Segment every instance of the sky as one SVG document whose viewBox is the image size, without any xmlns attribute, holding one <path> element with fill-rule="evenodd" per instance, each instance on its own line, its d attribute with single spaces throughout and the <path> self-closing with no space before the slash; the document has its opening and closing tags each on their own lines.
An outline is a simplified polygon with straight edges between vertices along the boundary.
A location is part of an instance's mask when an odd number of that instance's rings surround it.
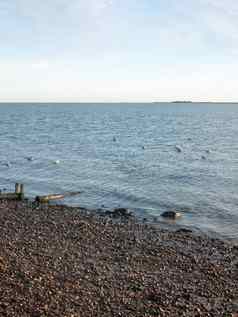
<svg viewBox="0 0 238 317">
<path fill-rule="evenodd" d="M 180 100 L 234 102 L 238 101 L 238 0 L 85 0 L 0 0 L 0 101 L 43 102 L 140 102 Z"/>
</svg>

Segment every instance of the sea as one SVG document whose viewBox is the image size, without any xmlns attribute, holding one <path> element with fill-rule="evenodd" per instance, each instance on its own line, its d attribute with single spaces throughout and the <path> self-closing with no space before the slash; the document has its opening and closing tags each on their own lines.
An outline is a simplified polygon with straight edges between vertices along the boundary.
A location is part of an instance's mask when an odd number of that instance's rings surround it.
<svg viewBox="0 0 238 317">
<path fill-rule="evenodd" d="M 26 195 L 33 200 L 36 195 L 81 191 L 80 195 L 63 200 L 62 203 L 74 206 L 105 210 L 120 207 L 132 209 L 138 217 L 161 226 L 176 227 L 185 227 L 230 239 L 238 240 L 238 104 L 220 103 L 158 103 L 54 103 L 44 104 L 30 103 L 0 104 L 0 190 L 5 191 L 13 191 L 15 182 L 24 183 Z M 160 215 L 165 211 L 179 211 L 182 216 L 175 221 L 163 219 Z"/>
</svg>

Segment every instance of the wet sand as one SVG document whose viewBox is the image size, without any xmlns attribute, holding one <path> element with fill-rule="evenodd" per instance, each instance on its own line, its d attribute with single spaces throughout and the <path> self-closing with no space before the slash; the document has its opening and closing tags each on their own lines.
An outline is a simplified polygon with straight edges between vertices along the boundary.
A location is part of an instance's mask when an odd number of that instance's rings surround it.
<svg viewBox="0 0 238 317">
<path fill-rule="evenodd" d="M 115 220 L 110 213 L 106 216 L 78 208 L 63 206 L 32 205 L 26 202 L 2 202 L 0 204 L 0 316 L 53 316 L 76 317 L 103 316 L 234 316 L 238 309 L 238 246 L 216 239 L 181 230 L 173 232 L 156 228 L 149 224 L 142 223 L 133 217 L 122 217 Z"/>
</svg>

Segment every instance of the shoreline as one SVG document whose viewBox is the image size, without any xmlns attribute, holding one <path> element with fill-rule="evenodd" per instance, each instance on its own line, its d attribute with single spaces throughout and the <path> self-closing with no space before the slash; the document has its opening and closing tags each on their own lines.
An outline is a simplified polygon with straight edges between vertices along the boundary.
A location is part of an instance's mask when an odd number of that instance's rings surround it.
<svg viewBox="0 0 238 317">
<path fill-rule="evenodd" d="M 98 214 L 93 210 L 63 205 L 34 205 L 28 202 L 0 201 L 0 276 L 1 280 L 0 301 L 0 315 L 13 316 L 68 316 L 72 317 L 81 316 L 232 316 L 238 312 L 238 246 L 219 239 L 181 229 L 174 231 L 158 228 L 148 223 L 140 222 L 137 217 L 112 217 Z"/>
<path fill-rule="evenodd" d="M 175 218 L 176 219 L 163 217 L 162 218 L 161 214 L 169 210 L 168 208 L 163 211 L 157 215 L 146 214 L 147 208 L 142 211 L 135 208 L 131 208 L 110 206 L 106 207 L 103 205 L 97 208 L 93 208 L 87 205 L 82 207 L 78 204 L 62 203 L 49 202 L 50 206 L 64 206 L 67 208 L 77 208 L 81 210 L 85 210 L 105 217 L 107 212 L 113 212 L 113 211 L 121 208 L 129 211 L 136 220 L 141 223 L 145 223 L 151 225 L 155 227 L 159 230 L 165 230 L 169 231 L 174 232 L 181 229 L 189 230 L 194 235 L 206 237 L 209 239 L 216 239 L 221 240 L 229 244 L 238 245 L 238 237 L 234 237 L 218 231 L 210 229 L 206 229 L 198 225 L 191 223 L 181 223 L 181 219 L 183 220 L 184 216 L 186 216 L 187 212 L 186 210 L 185 213 L 182 207 L 181 212 L 178 207 L 178 213 L 182 213 L 181 217 Z M 32 203 L 34 197 L 32 197 Z M 173 209 L 176 210 L 176 208 Z"/>
</svg>

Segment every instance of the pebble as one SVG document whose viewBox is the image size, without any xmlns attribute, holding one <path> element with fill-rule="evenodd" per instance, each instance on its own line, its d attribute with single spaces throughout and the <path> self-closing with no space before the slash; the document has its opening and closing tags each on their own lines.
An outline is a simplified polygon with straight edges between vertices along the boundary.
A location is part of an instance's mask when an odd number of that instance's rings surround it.
<svg viewBox="0 0 238 317">
<path fill-rule="evenodd" d="M 97 316 L 160 316 L 164 317 L 197 316 L 235 316 L 235 306 L 230 304 L 238 297 L 238 281 L 237 268 L 234 263 L 237 259 L 237 248 L 231 248 L 230 244 L 201 235 L 199 236 L 180 231 L 180 233 L 160 229 L 135 219 L 126 222 L 98 216 L 95 211 L 82 212 L 79 207 L 55 206 L 42 206 L 40 203 L 38 208 L 33 210 L 31 204 L 24 202 L 13 202 L 1 201 L 0 206 L 0 239 L 1 243 L 0 256 L 1 294 L 0 315 L 11 317 L 26 316 L 82 316 L 86 317 Z M 127 214 L 127 208 L 116 208 L 118 214 Z"/>
</svg>

